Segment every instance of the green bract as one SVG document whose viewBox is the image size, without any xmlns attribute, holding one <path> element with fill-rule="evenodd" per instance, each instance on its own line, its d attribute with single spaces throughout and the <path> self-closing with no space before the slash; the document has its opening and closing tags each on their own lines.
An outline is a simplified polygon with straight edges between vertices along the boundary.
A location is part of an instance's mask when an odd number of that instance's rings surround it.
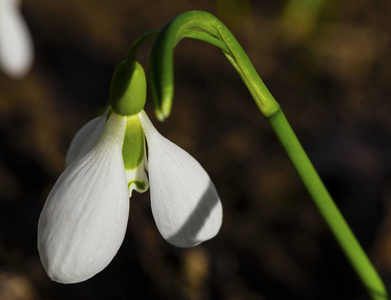
<svg viewBox="0 0 391 300">
<path fill-rule="evenodd" d="M 123 60 L 117 65 L 112 79 L 110 93 L 110 102 L 111 106 L 116 113 L 121 115 L 128 116 L 137 114 L 144 108 L 146 100 L 146 80 L 145 73 L 142 66 L 136 61 Z"/>
</svg>

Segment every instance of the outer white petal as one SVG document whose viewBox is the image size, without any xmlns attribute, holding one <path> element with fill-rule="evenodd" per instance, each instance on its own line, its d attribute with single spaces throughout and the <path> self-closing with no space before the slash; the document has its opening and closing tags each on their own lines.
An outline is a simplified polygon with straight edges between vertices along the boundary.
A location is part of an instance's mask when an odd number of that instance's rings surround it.
<svg viewBox="0 0 391 300">
<path fill-rule="evenodd" d="M 222 223 L 222 206 L 214 185 L 206 172 L 198 162 L 186 152 L 159 134 L 154 127 L 145 112 L 143 110 L 139 115 L 147 139 L 149 156 L 148 168 L 150 183 L 152 212 L 159 231 L 168 242 L 179 247 L 192 247 L 215 236 L 218 232 Z"/>
<path fill-rule="evenodd" d="M 86 280 L 93 276 L 105 268 L 114 257 L 123 241 L 127 225 L 129 210 L 129 196 L 122 156 L 122 147 L 126 118 L 112 113 L 95 147 L 86 155 L 73 162 L 59 178 L 49 195 L 40 217 L 38 227 L 38 249 L 42 263 L 48 274 L 54 281 L 65 283 L 74 283 Z"/>
<path fill-rule="evenodd" d="M 66 166 L 68 166 L 75 160 L 80 156 L 84 155 L 90 150 L 91 150 L 101 133 L 106 123 L 107 116 L 109 109 L 105 113 L 105 114 L 90 121 L 79 130 L 76 134 L 71 143 L 66 155 Z"/>
<path fill-rule="evenodd" d="M 0 0 L 0 63 L 1 67 L 5 73 L 12 77 L 18 78 L 23 76 L 30 70 L 33 60 L 33 45 L 30 33 L 21 13 L 19 9 L 19 1 L 15 0 Z"/>
</svg>

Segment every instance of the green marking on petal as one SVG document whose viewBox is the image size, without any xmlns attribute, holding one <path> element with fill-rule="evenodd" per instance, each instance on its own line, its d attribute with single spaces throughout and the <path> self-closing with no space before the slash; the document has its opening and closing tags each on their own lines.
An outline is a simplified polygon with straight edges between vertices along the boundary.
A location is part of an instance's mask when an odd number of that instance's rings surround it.
<svg viewBox="0 0 391 300">
<path fill-rule="evenodd" d="M 123 159 L 126 171 L 137 168 L 140 164 L 144 157 L 145 137 L 141 124 L 139 120 L 138 115 L 135 115 L 127 117 L 127 122 L 123 146 L 122 151 Z"/>
<path fill-rule="evenodd" d="M 128 187 L 129 189 L 131 185 L 134 184 L 136 185 L 137 189 L 141 190 L 145 190 L 146 189 L 146 185 L 145 182 L 140 181 L 136 180 L 134 180 L 128 183 Z"/>
</svg>

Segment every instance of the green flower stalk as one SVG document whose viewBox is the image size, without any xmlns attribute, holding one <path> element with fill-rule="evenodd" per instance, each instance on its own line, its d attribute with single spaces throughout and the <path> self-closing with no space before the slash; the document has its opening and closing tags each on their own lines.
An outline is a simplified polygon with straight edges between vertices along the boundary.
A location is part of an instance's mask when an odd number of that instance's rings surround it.
<svg viewBox="0 0 391 300">
<path fill-rule="evenodd" d="M 170 115 L 174 93 L 174 83 L 173 64 L 174 48 L 183 38 L 188 37 L 204 41 L 214 45 L 221 49 L 223 53 L 235 68 L 246 85 L 262 114 L 266 117 L 288 155 L 293 165 L 308 191 L 319 211 L 372 299 L 377 300 L 388 299 L 388 294 L 380 277 L 357 240 L 329 194 L 297 138 L 285 117 L 279 105 L 268 90 L 251 63 L 245 52 L 227 27 L 211 14 L 200 11 L 192 11 L 180 15 L 168 23 L 159 34 L 154 45 L 149 62 L 148 84 L 157 119 L 163 120 Z"/>
<path fill-rule="evenodd" d="M 278 110 L 279 106 L 264 84 L 244 51 L 227 27 L 211 14 L 199 11 L 191 11 L 178 16 L 165 26 L 158 36 L 153 48 L 149 62 L 148 84 L 157 119 L 163 120 L 168 117 L 171 111 L 174 92 L 173 57 L 173 52 L 176 45 L 185 37 L 189 37 L 207 42 L 216 46 L 221 49 L 223 53 L 237 71 L 248 88 L 260 110 L 265 116 L 269 116 Z"/>
</svg>

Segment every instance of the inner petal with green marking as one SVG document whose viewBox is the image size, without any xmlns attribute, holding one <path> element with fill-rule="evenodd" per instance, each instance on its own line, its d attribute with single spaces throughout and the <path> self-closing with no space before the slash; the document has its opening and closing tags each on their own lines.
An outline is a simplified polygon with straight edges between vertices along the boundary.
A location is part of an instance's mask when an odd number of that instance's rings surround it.
<svg viewBox="0 0 391 300">
<path fill-rule="evenodd" d="M 127 116 L 127 122 L 122 153 L 128 184 L 129 192 L 131 196 L 133 189 L 141 193 L 146 191 L 149 186 L 148 178 L 146 173 L 147 169 L 147 161 L 145 147 L 145 136 L 138 115 Z"/>
</svg>

